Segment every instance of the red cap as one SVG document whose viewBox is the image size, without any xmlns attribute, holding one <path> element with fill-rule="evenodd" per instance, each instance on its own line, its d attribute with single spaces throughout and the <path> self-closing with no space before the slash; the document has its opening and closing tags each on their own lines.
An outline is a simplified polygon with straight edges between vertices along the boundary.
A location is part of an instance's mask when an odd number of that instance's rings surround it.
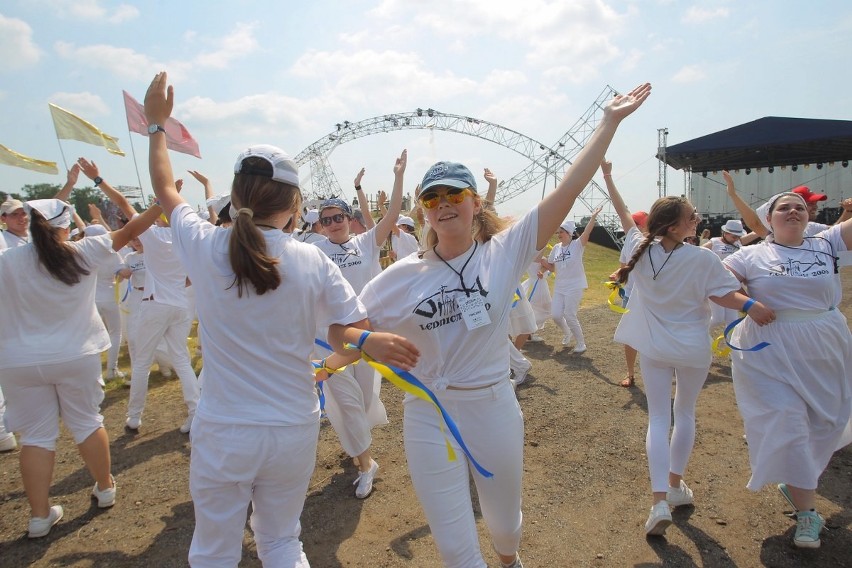
<svg viewBox="0 0 852 568">
<path fill-rule="evenodd" d="M 827 195 L 818 193 L 812 193 L 807 186 L 802 185 L 790 190 L 794 193 L 798 194 L 802 196 L 806 203 L 812 203 L 827 200 Z"/>
<path fill-rule="evenodd" d="M 648 216 L 648 213 L 644 211 L 637 211 L 631 215 L 634 222 L 639 228 L 644 228 L 646 224 Z"/>
</svg>

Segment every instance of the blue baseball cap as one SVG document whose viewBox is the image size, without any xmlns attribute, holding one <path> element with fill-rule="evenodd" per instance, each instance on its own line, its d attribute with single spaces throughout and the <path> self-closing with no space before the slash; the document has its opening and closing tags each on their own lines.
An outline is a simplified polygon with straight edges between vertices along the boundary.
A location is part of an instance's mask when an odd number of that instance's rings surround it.
<svg viewBox="0 0 852 568">
<path fill-rule="evenodd" d="M 475 192 L 477 188 L 475 178 L 469 169 L 462 164 L 452 162 L 442 161 L 433 165 L 426 173 L 421 183 L 421 192 L 435 186 L 445 186 L 459 188 L 472 188 Z"/>
<path fill-rule="evenodd" d="M 319 212 L 321 216 L 322 211 L 328 208 L 337 208 L 339 209 L 350 218 L 353 216 L 351 206 L 341 199 L 337 198 L 328 199 L 323 201 L 319 208 Z"/>
</svg>

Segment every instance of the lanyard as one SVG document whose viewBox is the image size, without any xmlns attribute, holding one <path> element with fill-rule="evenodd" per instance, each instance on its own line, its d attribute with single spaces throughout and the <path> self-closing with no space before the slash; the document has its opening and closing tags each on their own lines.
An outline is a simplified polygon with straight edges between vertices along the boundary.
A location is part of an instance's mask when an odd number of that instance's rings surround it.
<svg viewBox="0 0 852 568">
<path fill-rule="evenodd" d="M 674 248 L 669 252 L 659 270 L 655 270 L 652 259 L 651 254 L 651 247 L 648 248 L 649 257 L 649 261 L 651 265 L 653 276 L 652 280 L 656 280 L 671 257 L 674 251 L 683 246 L 677 243 Z"/>
<path fill-rule="evenodd" d="M 463 277 L 463 273 L 468 264 L 474 255 L 478 245 L 478 241 L 474 241 L 474 245 L 473 250 L 470 255 L 464 263 L 460 271 L 456 271 L 447 261 L 440 256 L 436 249 L 437 245 L 432 249 L 435 255 L 448 267 L 459 277 L 461 285 L 462 290 L 465 292 L 466 296 L 470 296 L 470 291 L 466 286 Z"/>
</svg>

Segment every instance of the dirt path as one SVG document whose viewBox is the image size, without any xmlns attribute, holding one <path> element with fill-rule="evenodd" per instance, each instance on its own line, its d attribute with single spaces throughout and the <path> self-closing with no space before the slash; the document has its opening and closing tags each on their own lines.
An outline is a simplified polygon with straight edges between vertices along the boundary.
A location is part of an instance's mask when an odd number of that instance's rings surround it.
<svg viewBox="0 0 852 568">
<path fill-rule="evenodd" d="M 644 446 L 646 409 L 640 376 L 638 389 L 619 388 L 624 368 L 622 347 L 610 341 L 618 317 L 603 306 L 581 312 L 589 350 L 581 357 L 565 354 L 553 326 L 544 333 L 546 344 L 531 344 L 526 355 L 535 363 L 529 379 L 518 391 L 526 422 L 523 559 L 527 568 L 577 566 L 770 566 L 780 568 L 807 566 L 852 566 L 852 446 L 837 453 L 823 477 L 817 504 L 830 528 L 819 551 L 799 551 L 790 544 L 795 523 L 785 516 L 786 504 L 772 487 L 754 494 L 745 489 L 749 470 L 741 420 L 736 409 L 728 364 L 717 359 L 698 404 L 696 445 L 686 477 L 696 494 L 696 507 L 677 512 L 665 539 L 645 539 L 642 528 L 650 502 Z M 29 511 L 21 486 L 16 453 L 0 455 L 0 566 L 150 567 L 184 566 L 193 528 L 193 511 L 188 489 L 189 443 L 178 431 L 184 412 L 178 381 L 152 380 L 144 428 L 138 436 L 126 434 L 123 427 L 127 390 L 111 391 L 104 405 L 119 490 L 117 506 L 101 513 L 89 500 L 90 479 L 66 434 L 60 442 L 51 499 L 65 508 L 65 517 L 47 538 L 30 542 L 24 534 Z M 322 427 L 316 470 L 302 519 L 305 550 L 314 568 L 355 567 L 423 567 L 440 565 L 429 530 L 409 483 L 402 447 L 400 394 L 385 383 L 383 393 L 391 424 L 374 431 L 374 453 L 381 466 L 373 495 L 363 502 L 353 498 L 355 469 L 342 452 L 330 427 Z M 852 319 L 852 268 L 844 269 L 845 314 Z M 242 567 L 260 567 L 247 529 Z M 479 523 L 483 551 L 490 549 L 483 524 Z M 497 557 L 485 556 L 494 567 Z"/>
</svg>

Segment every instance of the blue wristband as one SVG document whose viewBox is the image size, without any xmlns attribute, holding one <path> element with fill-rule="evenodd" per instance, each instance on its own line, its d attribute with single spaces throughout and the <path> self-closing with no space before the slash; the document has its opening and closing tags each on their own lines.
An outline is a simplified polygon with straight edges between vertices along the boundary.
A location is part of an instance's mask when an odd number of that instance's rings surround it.
<svg viewBox="0 0 852 568">
<path fill-rule="evenodd" d="M 753 298 L 749 298 L 744 304 L 742 308 L 741 309 L 742 312 L 747 313 L 748 311 L 756 302 Z"/>
<path fill-rule="evenodd" d="M 371 333 L 370 331 L 364 331 L 361 335 L 357 344 L 357 349 L 362 350 L 365 342 L 367 338 Z"/>
</svg>

